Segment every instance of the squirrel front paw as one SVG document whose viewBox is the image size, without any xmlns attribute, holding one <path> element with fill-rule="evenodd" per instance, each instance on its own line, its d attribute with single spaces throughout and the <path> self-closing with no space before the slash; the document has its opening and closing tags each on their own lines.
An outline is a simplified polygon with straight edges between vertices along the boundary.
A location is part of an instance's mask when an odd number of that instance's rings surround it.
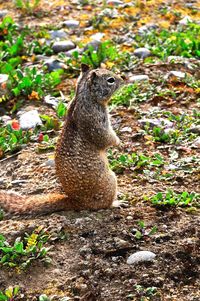
<svg viewBox="0 0 200 301">
<path fill-rule="evenodd" d="M 118 136 L 115 135 L 115 146 L 121 145 L 120 144 L 121 142 Z"/>
</svg>

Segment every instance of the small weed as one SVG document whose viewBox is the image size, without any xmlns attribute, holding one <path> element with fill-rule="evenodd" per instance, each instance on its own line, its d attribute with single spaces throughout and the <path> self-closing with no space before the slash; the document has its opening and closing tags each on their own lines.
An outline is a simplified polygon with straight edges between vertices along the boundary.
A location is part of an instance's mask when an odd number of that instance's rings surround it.
<svg viewBox="0 0 200 301">
<path fill-rule="evenodd" d="M 10 245 L 4 236 L 0 234 L 0 265 L 5 266 L 12 267 L 17 267 L 21 269 L 26 269 L 33 261 L 37 260 L 41 260 L 47 263 L 51 260 L 47 255 L 49 248 L 43 246 L 47 241 L 49 237 L 48 233 L 41 228 L 37 228 L 31 235 L 26 234 L 26 236 L 24 239 L 18 238 L 15 241 L 13 245 Z"/>
<path fill-rule="evenodd" d="M 162 166 L 164 163 L 164 161 L 160 154 L 156 154 L 152 157 L 149 157 L 143 154 L 131 153 L 133 154 L 122 154 L 118 155 L 115 159 L 113 156 L 115 156 L 111 150 L 108 154 L 108 156 L 109 160 L 111 169 L 117 173 L 118 174 L 123 173 L 126 168 L 130 168 L 131 170 L 138 171 L 142 170 L 145 167 L 154 168 Z"/>
<path fill-rule="evenodd" d="M 149 230 L 146 229 L 146 225 L 145 225 L 144 221 L 139 221 L 138 224 L 138 229 L 136 229 L 136 231 L 134 235 L 137 240 L 138 238 L 138 240 L 146 238 L 156 233 L 157 231 L 157 226 L 154 226 Z"/>
<path fill-rule="evenodd" d="M 38 6 L 40 2 L 40 0 L 15 0 L 13 1 L 16 7 L 29 14 L 32 14 Z"/>
<path fill-rule="evenodd" d="M 23 145 L 28 143 L 32 134 L 31 131 L 23 131 L 23 130 L 19 128 L 19 124 L 16 122 L 11 123 L 13 124 L 9 124 L 5 127 L 0 127 L 0 158 L 3 157 L 4 153 L 9 152 L 14 152 L 20 149 Z M 15 124 L 15 129 L 14 127 Z M 17 124 L 17 128 L 16 126 Z"/>
<path fill-rule="evenodd" d="M 10 286 L 9 288 L 8 286 L 7 290 L 6 288 L 4 292 L 0 291 L 0 301 L 14 301 L 16 296 L 19 294 L 19 290 L 20 290 L 19 286 L 15 286 L 15 287 Z"/>
<path fill-rule="evenodd" d="M 58 117 L 61 118 L 65 116 L 67 109 L 65 104 L 61 101 L 57 104 L 59 105 L 56 107 L 56 112 Z"/>
<path fill-rule="evenodd" d="M 131 104 L 136 102 L 137 103 L 144 102 L 151 98 L 153 95 L 155 91 L 155 86 L 150 84 L 147 82 L 139 83 L 141 82 L 135 82 L 137 83 L 130 84 L 123 87 L 112 97 L 111 102 L 112 105 L 118 105 L 131 106 Z"/>
<path fill-rule="evenodd" d="M 161 193 L 163 192 L 158 192 L 157 194 L 150 198 L 151 203 L 156 206 L 178 206 L 185 207 L 193 205 L 193 206 L 200 207 L 200 202 L 199 204 L 200 198 L 200 194 L 192 193 L 185 191 L 181 193 L 175 193 L 174 191 L 170 190 L 168 190 L 166 194 Z"/>
<path fill-rule="evenodd" d="M 9 76 L 9 80 L 7 86 L 12 92 L 15 97 L 23 96 L 27 96 L 31 100 L 38 100 L 42 98 L 45 94 L 57 86 L 61 81 L 60 74 L 63 73 L 59 71 L 55 71 L 50 73 L 45 73 L 42 71 L 38 71 L 35 67 L 31 69 L 30 68 L 26 68 L 23 73 L 21 69 L 14 70 L 10 67 Z"/>
<path fill-rule="evenodd" d="M 159 294 L 156 287 L 148 287 L 146 288 L 140 285 L 135 285 L 135 287 L 134 288 L 137 294 L 137 297 L 140 299 L 136 299 L 139 301 L 147 301 L 154 300 L 154 296 L 159 295 Z M 127 297 L 128 300 L 137 300 L 135 299 L 135 295 L 133 294 L 129 294 Z"/>
</svg>

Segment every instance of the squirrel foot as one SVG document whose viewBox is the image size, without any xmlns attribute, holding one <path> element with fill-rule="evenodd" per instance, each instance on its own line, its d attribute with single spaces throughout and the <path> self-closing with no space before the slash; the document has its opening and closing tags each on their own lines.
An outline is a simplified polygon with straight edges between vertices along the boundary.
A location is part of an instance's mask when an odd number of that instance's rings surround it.
<svg viewBox="0 0 200 301">
<path fill-rule="evenodd" d="M 129 202 L 124 200 L 115 200 L 114 202 L 113 200 L 112 207 L 113 208 L 125 208 L 129 207 Z"/>
</svg>

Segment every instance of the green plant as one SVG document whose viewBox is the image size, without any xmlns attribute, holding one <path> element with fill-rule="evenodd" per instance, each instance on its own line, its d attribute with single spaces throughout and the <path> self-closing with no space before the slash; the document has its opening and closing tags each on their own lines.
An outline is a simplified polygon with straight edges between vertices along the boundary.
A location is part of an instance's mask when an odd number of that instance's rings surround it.
<svg viewBox="0 0 200 301">
<path fill-rule="evenodd" d="M 200 203 L 199 202 L 200 198 L 200 194 L 192 193 L 185 191 L 181 193 L 175 193 L 174 191 L 170 190 L 169 190 L 165 193 L 159 192 L 155 195 L 150 198 L 150 201 L 153 205 L 158 206 L 178 206 L 185 207 L 193 205 L 199 207 L 200 207 Z"/>
<path fill-rule="evenodd" d="M 30 141 L 30 138 L 32 134 L 31 131 L 24 131 L 21 129 L 20 128 L 18 123 L 16 122 L 11 123 L 13 124 L 8 124 L 8 125 L 4 127 L 0 127 L 0 157 L 2 157 L 4 153 L 9 152 L 13 152 L 21 148 L 22 146 Z"/>
<path fill-rule="evenodd" d="M 135 47 L 148 47 L 154 55 L 158 56 L 159 58 L 164 59 L 169 56 L 172 55 L 187 57 L 195 57 L 200 58 L 200 42 L 198 38 L 200 34 L 200 25 L 193 23 L 188 23 L 184 28 L 180 27 L 174 31 L 170 30 L 152 31 L 149 32 L 145 35 L 137 35 L 135 38 Z"/>
<path fill-rule="evenodd" d="M 20 269 L 24 269 L 28 267 L 32 262 L 36 260 L 40 260 L 47 263 L 51 260 L 47 255 L 49 248 L 45 247 L 44 245 L 49 238 L 49 234 L 40 227 L 31 234 L 29 236 L 27 233 L 24 239 L 18 238 L 16 239 L 13 245 L 9 244 L 5 237 L 2 235 L 0 235 L 0 265 L 4 266 L 8 266 L 12 268 L 15 267 L 19 267 Z"/>
<path fill-rule="evenodd" d="M 56 107 L 56 112 L 58 117 L 61 118 L 65 116 L 67 109 L 65 104 L 61 101 L 57 104 L 59 105 Z"/>
<path fill-rule="evenodd" d="M 108 157 L 110 164 L 111 169 L 114 170 L 117 174 L 123 173 L 126 168 L 131 168 L 131 170 L 141 170 L 145 167 L 154 168 L 162 166 L 164 164 L 164 160 L 161 156 L 160 154 L 154 154 L 154 156 L 153 157 L 149 157 L 141 153 L 141 154 L 136 153 L 128 154 L 120 154 L 116 156 L 115 155 L 112 151 L 109 151 L 108 156 Z"/>
<path fill-rule="evenodd" d="M 145 288 L 144 286 L 140 285 L 135 285 L 134 288 L 137 294 L 137 297 L 140 299 L 136 299 L 139 301 L 147 301 L 154 300 L 154 296 L 158 296 L 159 294 L 156 287 L 149 287 Z M 136 296 L 132 293 L 127 296 L 127 297 L 128 300 L 137 300 L 134 298 Z"/>
<path fill-rule="evenodd" d="M 16 296 L 18 295 L 20 289 L 19 286 L 14 286 L 16 287 L 9 286 L 4 292 L 0 291 L 0 301 L 14 301 Z"/>
<path fill-rule="evenodd" d="M 62 72 L 61 70 L 52 72 L 50 73 L 44 73 L 44 71 L 39 71 L 34 66 L 31 70 L 31 68 L 25 68 L 24 72 L 23 73 L 21 69 L 14 70 L 11 68 L 9 72 L 9 80 L 7 85 L 9 89 L 11 89 L 12 93 L 17 97 L 21 95 L 25 95 L 29 97 L 29 99 L 37 100 L 42 98 L 45 94 L 57 86 L 61 81 L 60 75 Z"/>
<path fill-rule="evenodd" d="M 14 3 L 18 9 L 20 9 L 28 13 L 33 13 L 35 9 L 36 9 L 40 2 L 40 0 L 14 0 Z"/>
<path fill-rule="evenodd" d="M 135 233 L 134 235 L 136 239 L 140 240 L 140 239 L 148 237 L 156 233 L 157 231 L 157 226 L 154 226 L 149 230 L 146 229 L 146 225 L 145 225 L 144 221 L 139 221 L 138 224 L 138 228 Z"/>
<path fill-rule="evenodd" d="M 152 97 L 155 93 L 156 88 L 155 86 L 150 84 L 147 82 L 135 82 L 135 83 L 127 85 L 123 87 L 112 97 L 111 102 L 112 105 L 120 105 L 129 106 L 133 103 L 138 103 L 146 101 Z"/>
</svg>

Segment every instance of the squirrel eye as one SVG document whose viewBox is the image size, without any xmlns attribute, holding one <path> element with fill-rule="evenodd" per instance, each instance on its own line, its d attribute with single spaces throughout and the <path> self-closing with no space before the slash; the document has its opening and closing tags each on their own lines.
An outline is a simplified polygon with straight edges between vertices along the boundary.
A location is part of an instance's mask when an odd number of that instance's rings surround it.
<svg viewBox="0 0 200 301">
<path fill-rule="evenodd" d="M 109 84 L 113 84 L 115 82 L 115 78 L 111 77 L 110 76 L 107 80 L 107 81 Z"/>
</svg>

